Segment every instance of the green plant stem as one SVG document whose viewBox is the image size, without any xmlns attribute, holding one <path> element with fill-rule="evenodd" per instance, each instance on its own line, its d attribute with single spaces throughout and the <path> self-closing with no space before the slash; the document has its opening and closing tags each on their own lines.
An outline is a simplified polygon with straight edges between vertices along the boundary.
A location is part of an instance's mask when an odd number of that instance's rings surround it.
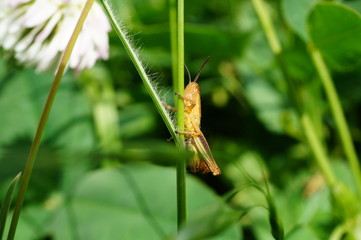
<svg viewBox="0 0 361 240">
<path fill-rule="evenodd" d="M 346 156 L 349 162 L 357 188 L 359 196 L 361 196 L 361 174 L 359 161 L 356 153 L 350 132 L 345 117 L 340 101 L 332 80 L 331 76 L 327 67 L 319 50 L 315 48 L 311 47 L 310 52 L 312 59 L 320 78 L 326 93 L 336 125 L 337 130 L 340 137 L 343 148 Z"/>
<path fill-rule="evenodd" d="M 323 175 L 330 186 L 334 186 L 337 180 L 328 161 L 328 159 L 320 140 L 316 133 L 314 126 L 308 114 L 304 113 L 301 117 L 301 123 L 303 127 L 306 138 L 318 164 L 319 165 Z"/>
<path fill-rule="evenodd" d="M 16 229 L 24 199 L 32 171 L 38 151 L 45 126 L 59 86 L 62 77 L 69 59 L 77 38 L 80 32 L 87 15 L 90 10 L 94 0 L 87 0 L 71 37 L 67 45 L 63 55 L 61 59 L 52 85 L 41 116 L 38 126 L 30 151 L 21 180 L 19 194 L 17 198 L 12 219 L 10 227 L 8 236 L 8 240 L 14 239 Z"/>
<path fill-rule="evenodd" d="M 301 116 L 302 112 L 300 102 L 297 97 L 296 90 L 297 89 L 294 82 L 290 77 L 288 73 L 286 65 L 282 55 L 282 48 L 277 36 L 276 32 L 274 28 L 270 17 L 264 5 L 263 0 L 252 0 L 253 5 L 257 14 L 267 40 L 272 51 L 275 56 L 279 66 L 281 70 L 285 80 L 286 80 L 289 91 L 288 90 L 288 95 L 293 104 L 297 111 Z"/>
<path fill-rule="evenodd" d="M 162 102 L 156 90 L 146 72 L 146 71 L 139 58 L 136 50 L 132 45 L 126 33 L 122 28 L 117 20 L 117 16 L 114 10 L 111 6 L 110 1 L 106 0 L 100 0 L 100 4 L 101 3 L 112 25 L 123 45 L 140 76 L 146 88 L 156 107 L 174 140 L 179 147 L 183 146 L 182 142 L 178 134 L 176 134 L 176 130 L 170 117 L 167 111 L 163 106 Z"/>
<path fill-rule="evenodd" d="M 178 66 L 177 61 L 178 60 L 177 53 L 178 49 L 177 48 L 177 1 L 175 0 L 169 0 L 169 9 L 170 29 L 171 50 L 172 62 L 172 73 L 173 85 L 173 89 L 176 93 L 177 89 Z M 174 98 L 175 102 L 176 102 L 178 98 L 176 95 Z"/>
<path fill-rule="evenodd" d="M 336 180 L 335 176 L 326 153 L 322 146 L 322 142 L 319 137 L 316 133 L 316 129 L 313 123 L 309 118 L 308 114 L 304 113 L 300 103 L 297 98 L 297 93 L 292 80 L 289 75 L 285 66 L 283 57 L 282 52 L 282 48 L 277 37 L 277 35 L 272 24 L 272 20 L 269 16 L 264 4 L 263 0 L 252 0 L 253 5 L 258 16 L 262 27 L 267 39 L 271 49 L 276 58 L 281 69 L 283 75 L 288 85 L 289 95 L 297 110 L 300 118 L 302 127 L 305 134 L 305 138 L 309 145 L 318 165 L 322 172 L 327 182 L 331 186 L 333 186 Z"/>
<path fill-rule="evenodd" d="M 116 14 L 110 4 L 110 0 L 99 0 L 103 7 L 128 54 L 139 74 L 152 99 L 168 129 L 179 148 L 184 148 L 184 136 L 176 134 L 176 130 L 166 109 L 163 107 L 162 102 L 156 91 L 143 66 L 139 59 L 135 49 L 132 45 L 127 35 L 120 25 Z M 184 89 L 184 77 L 183 73 L 184 59 L 184 37 L 183 33 L 184 29 L 184 4 L 183 0 L 178 0 L 177 37 L 177 74 L 176 80 L 177 92 L 183 95 Z M 186 161 L 177 161 L 177 197 L 178 227 L 184 223 L 186 216 L 186 204 L 185 181 L 185 177 Z M 183 113 L 184 109 L 183 102 L 178 99 L 177 104 L 178 112 L 177 110 L 178 130 L 182 131 L 184 127 Z"/>
<path fill-rule="evenodd" d="M 184 91 L 184 0 L 178 0 L 177 15 L 177 76 L 177 92 L 183 95 Z M 182 161 L 178 161 L 177 164 L 177 222 L 178 230 L 185 223 L 186 219 L 187 212 L 186 207 L 186 160 Z M 178 110 L 177 113 L 177 126 L 179 131 L 184 131 L 184 104 L 182 99 L 178 98 L 177 105 Z M 184 136 L 180 135 L 181 142 L 184 142 Z"/>
<path fill-rule="evenodd" d="M 263 0 L 252 0 L 252 3 L 259 18 L 259 20 L 261 24 L 267 39 L 273 53 L 276 54 L 280 54 L 282 49 L 277 37 L 276 32 L 274 28 L 270 17 L 269 16 L 264 4 Z"/>
</svg>

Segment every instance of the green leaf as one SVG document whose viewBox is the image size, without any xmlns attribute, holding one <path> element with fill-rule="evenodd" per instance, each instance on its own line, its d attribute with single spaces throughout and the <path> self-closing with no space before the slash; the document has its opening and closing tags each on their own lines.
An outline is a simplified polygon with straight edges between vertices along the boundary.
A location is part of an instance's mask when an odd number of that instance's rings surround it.
<svg viewBox="0 0 361 240">
<path fill-rule="evenodd" d="M 57 203 L 56 197 L 52 197 L 46 202 L 41 204 L 29 205 L 22 210 L 20 218 L 17 227 L 16 235 L 15 239 L 23 240 L 46 239 L 50 235 L 51 225 L 49 225 L 54 216 L 53 208 Z"/>
<path fill-rule="evenodd" d="M 342 3 L 347 6 L 359 12 L 360 14 L 361 12 L 361 2 L 359 1 L 350 1 L 344 0 Z"/>
<path fill-rule="evenodd" d="M 176 178 L 174 169 L 154 166 L 142 163 L 121 166 L 119 169 L 104 169 L 95 171 L 89 174 L 77 184 L 74 195 L 67 205 L 62 208 L 54 222 L 54 238 L 59 239 L 71 239 L 74 235 L 81 239 L 91 240 L 96 239 L 163 239 L 172 235 L 176 232 L 176 210 L 175 206 L 176 198 L 175 182 Z M 188 214 L 190 219 L 200 211 L 204 211 L 220 200 L 213 192 L 192 177 L 187 177 Z M 221 239 L 239 239 L 239 231 L 233 226 L 220 234 Z M 212 232 L 212 228 L 207 229 Z"/>
<path fill-rule="evenodd" d="M 2 239 L 6 222 L 7 218 L 7 215 L 10 208 L 11 202 L 12 197 L 16 186 L 18 182 L 21 175 L 21 173 L 19 173 L 11 182 L 8 189 L 0 209 L 0 239 Z"/>
<path fill-rule="evenodd" d="M 6 113 L 0 119 L 0 126 L 7 126 L 0 129 L 0 143 L 3 145 L 9 145 L 20 138 L 23 139 L 32 139 L 36 129 L 39 118 L 51 84 L 52 75 L 48 74 L 37 74 L 31 70 L 24 70 L 14 74 L 0 89 L 0 112 Z M 57 147 L 64 147 L 70 150 L 74 150 L 79 151 L 79 149 L 86 150 L 93 149 L 95 141 L 91 119 L 92 116 L 89 102 L 82 92 L 77 88 L 75 79 L 70 77 L 70 73 L 64 76 L 64 80 L 59 88 L 57 96 L 49 117 L 49 123 L 46 127 L 46 131 L 43 137 L 44 141 L 49 140 Z"/>
<path fill-rule="evenodd" d="M 157 163 L 159 165 L 171 165 L 175 166 L 177 161 L 184 161 L 184 159 L 192 158 L 193 154 L 191 152 L 185 149 L 180 149 L 176 148 L 173 143 L 167 142 L 163 140 L 158 141 L 142 140 L 141 142 L 137 141 L 130 143 L 126 143 L 123 150 L 118 155 L 122 162 L 126 162 L 145 161 L 153 163 Z"/>
<path fill-rule="evenodd" d="M 154 112 L 152 112 L 150 106 L 145 104 L 134 104 L 130 106 L 123 109 L 119 111 L 119 123 L 122 130 L 121 134 L 123 138 L 130 138 L 141 135 L 154 129 L 156 122 Z"/>
<path fill-rule="evenodd" d="M 300 36 L 305 40 L 308 40 L 309 38 L 306 27 L 307 18 L 312 7 L 315 3 L 319 1 L 320 0 L 283 0 L 282 3 L 282 8 L 285 19 L 290 27 Z"/>
<path fill-rule="evenodd" d="M 231 210 L 225 207 L 223 203 L 219 204 L 217 203 L 205 209 L 201 212 L 194 218 L 189 220 L 186 225 L 180 231 L 177 236 L 177 240 L 205 239 L 209 237 L 215 236 L 226 229 L 235 224 L 236 221 L 241 218 L 242 213 L 238 211 Z M 218 238 L 211 238 L 214 239 L 224 239 L 224 236 Z"/>
<path fill-rule="evenodd" d="M 331 189 L 332 193 L 331 197 L 333 201 L 332 201 L 334 205 L 334 212 L 340 219 L 345 218 L 344 220 L 347 221 L 348 219 L 352 219 L 355 218 L 358 213 L 360 209 L 359 206 L 359 202 L 354 194 L 350 189 L 349 187 L 342 183 L 337 182 Z"/>
<path fill-rule="evenodd" d="M 250 76 L 251 79 L 245 83 L 246 94 L 247 98 L 251 104 L 255 109 L 258 117 L 264 124 L 269 130 L 279 133 L 283 133 L 285 130 L 285 126 L 282 121 L 282 117 L 287 113 L 287 108 L 285 99 L 281 92 L 274 88 L 271 83 L 261 78 L 254 76 Z"/>
<path fill-rule="evenodd" d="M 22 72 L 14 75 L 5 82 L 2 82 L 2 86 L 0 90 L 0 112 L 4 114 L 0 118 L 0 125 L 5 127 L 0 127 L 0 143 L 4 145 L 10 143 L 17 138 L 31 135 L 32 136 L 35 131 L 38 118 L 38 112 L 33 103 L 30 79 L 35 81 L 34 76 L 32 76 L 26 72 Z M 39 95 L 39 92 L 35 93 Z"/>
<path fill-rule="evenodd" d="M 285 239 L 290 240 L 305 240 L 303 239 L 312 240 L 320 240 L 322 239 L 317 236 L 312 228 L 307 226 L 303 226 L 297 229 Z"/>
<path fill-rule="evenodd" d="M 342 5 L 331 3 L 320 3 L 315 5 L 308 19 L 308 27 L 310 36 L 315 46 L 320 49 L 323 55 L 329 63 L 336 68 L 342 70 L 346 70 L 358 66 L 361 62 L 361 16 L 355 11 Z"/>
</svg>

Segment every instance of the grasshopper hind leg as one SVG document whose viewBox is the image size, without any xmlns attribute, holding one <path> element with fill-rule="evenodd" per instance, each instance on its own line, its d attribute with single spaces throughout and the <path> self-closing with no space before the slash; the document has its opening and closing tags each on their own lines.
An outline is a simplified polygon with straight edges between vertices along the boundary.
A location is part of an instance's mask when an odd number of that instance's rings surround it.
<svg viewBox="0 0 361 240">
<path fill-rule="evenodd" d="M 191 172 L 195 173 L 199 172 L 206 173 L 212 172 L 211 171 L 209 167 L 201 158 L 195 145 L 194 139 L 193 138 L 189 138 L 187 139 L 186 140 L 187 148 L 192 152 L 194 153 L 193 158 L 189 160 L 188 167 Z"/>
</svg>

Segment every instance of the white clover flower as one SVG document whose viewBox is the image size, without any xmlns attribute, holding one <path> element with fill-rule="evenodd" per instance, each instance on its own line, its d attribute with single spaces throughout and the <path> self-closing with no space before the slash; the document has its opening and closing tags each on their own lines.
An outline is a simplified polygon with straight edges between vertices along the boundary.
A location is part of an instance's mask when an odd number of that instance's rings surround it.
<svg viewBox="0 0 361 240">
<path fill-rule="evenodd" d="M 0 0 L 0 47 L 6 50 L 13 52 L 16 59 L 21 63 L 27 66 L 34 66 L 39 71 L 44 71 L 50 69 L 58 63 L 60 57 L 68 42 L 76 24 L 86 0 Z M 108 33 L 111 29 L 110 25 L 106 17 L 99 4 L 95 2 L 92 7 L 83 26 L 82 30 L 75 45 L 69 61 L 68 66 L 79 71 L 83 69 L 92 67 L 98 59 L 107 59 L 109 54 Z"/>
</svg>

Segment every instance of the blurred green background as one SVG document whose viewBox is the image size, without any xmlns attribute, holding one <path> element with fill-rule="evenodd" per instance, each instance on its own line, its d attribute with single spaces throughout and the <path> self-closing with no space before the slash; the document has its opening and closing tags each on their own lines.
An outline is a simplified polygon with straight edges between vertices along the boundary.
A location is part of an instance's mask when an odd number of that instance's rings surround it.
<svg viewBox="0 0 361 240">
<path fill-rule="evenodd" d="M 198 80 L 202 90 L 202 130 L 222 171 L 222 175 L 217 177 L 199 174 L 188 174 L 187 182 L 188 214 L 194 227 L 184 239 L 206 239 L 206 237 L 194 237 L 200 229 L 214 239 L 272 239 L 265 198 L 261 193 L 251 186 L 246 187 L 250 176 L 261 185 L 268 181 L 278 211 L 286 232 L 292 232 L 287 239 L 327 239 L 339 223 L 329 199 L 329 191 L 325 184 L 303 135 L 294 106 L 290 100 L 288 89 L 262 30 L 251 1 L 211 0 L 207 1 L 185 1 L 185 60 L 193 78 L 206 57 L 212 56 Z M 170 135 L 144 87 L 140 78 L 114 31 L 110 35 L 110 58 L 79 74 L 69 72 L 64 76 L 47 125 L 27 194 L 16 239 L 164 239 L 176 233 L 175 162 L 190 157 L 188 153 L 177 150 L 172 141 L 167 141 Z M 340 181 L 354 189 L 349 167 L 346 163 L 330 110 L 307 49 L 310 36 L 325 56 L 343 105 L 356 148 L 360 150 L 361 142 L 360 116 L 361 109 L 360 28 L 341 42 L 326 45 L 320 30 L 342 25 L 341 17 L 333 12 L 325 24 L 307 18 L 317 0 L 273 0 L 266 3 L 281 41 L 288 71 L 298 82 L 297 90 L 329 152 L 330 160 Z M 4 196 L 11 179 L 22 170 L 53 78 L 52 73 L 40 73 L 19 66 L 3 51 L 0 67 L 0 199 Z M 166 102 L 173 105 L 168 2 L 164 0 L 114 0 L 114 6 L 127 29 L 153 79 Z M 340 4 L 359 17 L 355 21 L 356 26 L 360 26 L 361 1 L 341 1 Z M 234 208 L 241 214 L 235 217 Z"/>
</svg>

